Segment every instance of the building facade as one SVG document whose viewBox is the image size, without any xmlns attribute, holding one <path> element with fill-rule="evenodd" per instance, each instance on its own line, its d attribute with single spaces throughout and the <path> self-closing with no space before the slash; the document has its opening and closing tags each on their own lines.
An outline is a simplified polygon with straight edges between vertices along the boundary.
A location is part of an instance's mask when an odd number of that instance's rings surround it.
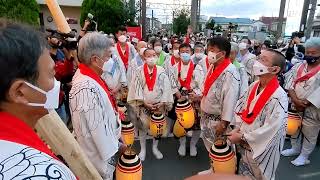
<svg viewBox="0 0 320 180">
<path fill-rule="evenodd" d="M 61 9 L 65 16 L 68 23 L 69 24 L 71 29 L 76 29 L 79 33 L 81 29 L 80 25 L 81 7 L 83 0 L 58 0 L 58 4 L 59 4 Z M 45 0 L 37 0 L 38 5 L 39 3 L 40 9 L 40 15 L 39 13 L 40 20 L 40 24 L 43 30 L 47 29 L 48 28 L 53 29 L 57 29 L 55 23 L 51 14 L 45 2 Z"/>
</svg>

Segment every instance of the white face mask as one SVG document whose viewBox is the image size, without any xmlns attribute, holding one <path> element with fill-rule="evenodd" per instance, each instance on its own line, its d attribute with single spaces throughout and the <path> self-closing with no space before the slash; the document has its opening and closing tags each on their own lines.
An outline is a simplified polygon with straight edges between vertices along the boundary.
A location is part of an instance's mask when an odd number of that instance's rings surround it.
<svg viewBox="0 0 320 180">
<path fill-rule="evenodd" d="M 119 42 L 123 43 L 126 42 L 127 38 L 126 36 L 122 35 L 118 37 Z"/>
<path fill-rule="evenodd" d="M 141 48 L 139 52 L 139 55 L 142 56 L 143 56 L 144 52 L 147 48 Z"/>
<path fill-rule="evenodd" d="M 202 59 L 204 54 L 205 53 L 195 53 L 196 60 L 197 59 Z"/>
<path fill-rule="evenodd" d="M 222 58 L 217 58 L 216 56 L 221 52 L 217 53 L 216 53 L 209 51 L 208 56 L 208 60 L 210 64 L 214 64 L 215 63 L 219 60 Z"/>
<path fill-rule="evenodd" d="M 172 48 L 172 44 L 168 43 L 170 44 L 167 44 L 167 48 L 170 49 Z"/>
<path fill-rule="evenodd" d="M 146 59 L 146 63 L 151 66 L 155 65 L 157 60 L 157 58 L 155 57 L 151 57 Z"/>
<path fill-rule="evenodd" d="M 179 50 L 173 50 L 173 53 L 174 57 L 179 58 L 180 57 L 179 52 Z"/>
<path fill-rule="evenodd" d="M 270 73 L 267 66 L 264 65 L 257 60 L 254 62 L 253 69 L 253 74 L 257 76 L 265 74 Z"/>
<path fill-rule="evenodd" d="M 162 47 L 160 46 L 155 46 L 154 49 L 156 53 L 161 53 L 162 49 Z"/>
<path fill-rule="evenodd" d="M 59 105 L 59 101 L 60 85 L 61 83 L 55 79 L 54 80 L 54 86 L 52 89 L 47 92 L 27 82 L 25 82 L 29 87 L 45 95 L 46 96 L 46 100 L 44 104 L 40 103 L 28 103 L 29 106 L 39 107 L 43 107 L 48 110 L 50 110 L 57 109 Z"/>
<path fill-rule="evenodd" d="M 105 61 L 102 68 L 103 72 L 111 72 L 114 62 L 114 61 L 111 57 L 106 61 Z"/>
</svg>

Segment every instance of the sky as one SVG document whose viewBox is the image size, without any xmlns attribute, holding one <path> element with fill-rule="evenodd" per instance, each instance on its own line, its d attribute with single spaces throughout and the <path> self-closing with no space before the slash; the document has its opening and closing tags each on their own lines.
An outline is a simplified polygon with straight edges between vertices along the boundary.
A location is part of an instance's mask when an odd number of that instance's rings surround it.
<svg viewBox="0 0 320 180">
<path fill-rule="evenodd" d="M 205 15 L 209 17 L 212 16 L 240 17 L 243 18 L 259 19 L 259 17 L 264 16 L 278 16 L 280 4 L 280 0 L 201 0 L 201 15 Z M 163 23 L 167 20 L 172 18 L 172 14 L 169 18 L 169 10 L 166 11 L 161 9 L 165 7 L 165 5 L 152 5 L 147 11 L 147 15 L 151 15 L 150 9 L 154 8 L 154 16 L 160 19 Z M 167 3 L 169 4 L 176 3 L 187 4 L 191 5 L 191 0 L 147 0 L 147 4 L 150 3 Z"/>
</svg>

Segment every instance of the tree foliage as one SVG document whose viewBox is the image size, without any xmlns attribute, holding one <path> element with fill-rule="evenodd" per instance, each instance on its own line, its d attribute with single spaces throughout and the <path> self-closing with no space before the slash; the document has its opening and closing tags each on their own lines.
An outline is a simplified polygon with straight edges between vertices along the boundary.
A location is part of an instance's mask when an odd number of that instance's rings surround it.
<svg viewBox="0 0 320 180">
<path fill-rule="evenodd" d="M 2 17 L 16 21 L 25 23 L 33 25 L 38 25 L 39 23 L 39 6 L 36 1 L 37 0 L 0 0 L 0 17 Z"/>
<path fill-rule="evenodd" d="M 181 35 L 181 34 L 185 34 L 187 31 L 188 25 L 190 25 L 190 15 L 189 17 L 190 13 L 187 10 L 183 9 L 181 10 L 177 13 L 177 18 L 174 18 L 173 23 L 173 29 L 174 33 Z"/>
<path fill-rule="evenodd" d="M 98 24 L 98 29 L 99 31 L 103 31 L 106 33 L 114 33 L 117 27 L 121 25 L 136 26 L 136 22 L 135 24 L 134 19 L 136 13 L 129 9 L 129 5 L 122 3 L 125 1 L 119 0 L 84 0 L 82 4 L 81 15 L 80 22 L 81 20 L 81 25 L 83 26 L 84 21 L 87 17 L 88 12 L 89 13 L 93 14 L 95 18 L 94 17 L 95 20 Z"/>
</svg>

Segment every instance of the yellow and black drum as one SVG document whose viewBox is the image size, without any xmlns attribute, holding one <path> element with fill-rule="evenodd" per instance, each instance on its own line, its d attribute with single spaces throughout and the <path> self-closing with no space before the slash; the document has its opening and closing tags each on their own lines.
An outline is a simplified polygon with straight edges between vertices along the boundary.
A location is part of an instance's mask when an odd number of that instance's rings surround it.
<svg viewBox="0 0 320 180">
<path fill-rule="evenodd" d="M 150 133 L 155 139 L 159 139 L 166 133 L 167 129 L 167 123 L 165 117 L 162 113 L 153 113 L 151 116 L 149 128 L 150 128 Z"/>
<path fill-rule="evenodd" d="M 184 137 L 187 133 L 184 127 L 182 127 L 180 123 L 178 122 L 180 121 L 176 121 L 173 128 L 173 133 L 176 138 L 179 138 Z"/>
<path fill-rule="evenodd" d="M 296 112 L 290 112 L 289 110 L 288 114 L 287 129 L 287 135 L 291 135 L 291 136 L 297 133 L 298 129 L 300 128 L 302 123 L 302 119 L 300 115 Z"/>
<path fill-rule="evenodd" d="M 124 153 L 119 159 L 116 169 L 116 180 L 142 180 L 142 165 L 141 161 L 137 155 L 136 154 L 136 153 L 129 149 L 124 152 Z"/>
<path fill-rule="evenodd" d="M 122 140 L 124 141 L 123 143 L 128 146 L 132 146 L 134 142 L 134 127 L 133 123 L 132 123 L 129 121 L 121 121 L 122 127 L 121 132 Z"/>
<path fill-rule="evenodd" d="M 175 109 L 177 116 L 177 120 L 183 128 L 188 129 L 192 128 L 195 122 L 195 113 L 193 108 L 190 103 L 187 99 L 182 99 L 184 100 L 179 100 L 177 101 L 177 105 Z"/>
<path fill-rule="evenodd" d="M 235 153 L 232 149 L 231 146 L 228 145 L 226 141 L 218 139 L 213 145 L 209 153 L 210 158 L 212 161 L 212 167 L 214 172 L 216 173 L 235 174 L 236 170 L 236 158 Z"/>
</svg>

